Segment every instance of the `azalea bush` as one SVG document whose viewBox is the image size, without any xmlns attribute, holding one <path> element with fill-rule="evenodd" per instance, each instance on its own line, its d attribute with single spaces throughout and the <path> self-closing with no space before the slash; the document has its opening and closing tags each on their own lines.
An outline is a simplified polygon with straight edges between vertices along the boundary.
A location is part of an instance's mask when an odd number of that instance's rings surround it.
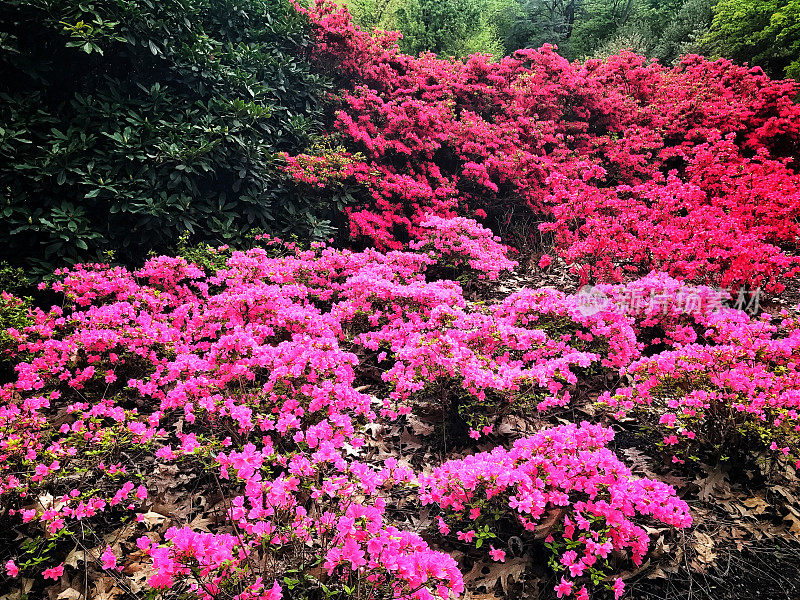
<svg viewBox="0 0 800 600">
<path fill-rule="evenodd" d="M 543 429 L 532 436 L 419 473 L 393 459 L 378 460 L 362 450 L 366 430 L 408 415 L 434 425 L 446 420 L 462 422 L 462 448 L 485 436 L 499 441 L 496 425 L 508 414 L 546 417 L 599 375 L 604 382 L 620 370 L 629 377 L 627 385 L 603 397 L 613 412 L 633 412 L 658 434 L 677 461 L 705 453 L 752 450 L 795 457 L 798 447 L 798 321 L 787 312 L 778 322 L 724 307 L 724 294 L 655 273 L 637 282 L 596 287 L 604 303 L 550 289 L 520 289 L 499 300 L 468 301 L 459 283 L 430 277 L 444 260 L 467 265 L 475 255 L 472 243 L 387 252 L 342 250 L 318 242 L 307 247 L 265 236 L 249 251 L 215 248 L 197 253 L 203 268 L 181 257 L 154 256 L 138 270 L 93 263 L 62 270 L 44 288 L 62 297 L 62 305 L 43 310 L 6 296 L 15 317 L 3 334 L 14 373 L 0 388 L 0 522 L 28 539 L 19 547 L 4 546 L 2 590 L 30 580 L 37 594 L 51 581 L 67 587 L 79 574 L 72 548 L 86 547 L 82 560 L 94 570 L 118 575 L 135 562 L 148 568 L 136 587 L 197 597 L 268 598 L 303 596 L 444 599 L 465 589 L 459 565 L 443 548 L 474 541 L 502 561 L 504 537 L 518 535 L 550 550 L 559 595 L 581 598 L 606 587 L 621 596 L 620 571 L 645 559 L 648 522 L 683 528 L 692 522 L 686 506 L 666 484 L 634 477 L 609 448 L 611 429 L 586 423 Z M 440 507 L 440 538 L 422 537 L 398 520 L 392 504 L 399 496 Z M 158 512 L 179 497 L 204 498 L 211 518 L 192 526 L 193 507 L 165 516 Z M 438 231 L 478 231 L 474 241 L 489 240 L 475 224 L 438 222 Z M 494 265 L 510 263 L 504 247 L 493 240 L 487 247 Z M 649 328 L 660 328 L 667 350 L 648 356 L 657 346 Z M 625 299 L 636 295 L 666 301 L 640 306 Z M 500 274 L 484 267 L 488 281 Z"/>
<path fill-rule="evenodd" d="M 579 374 L 613 369 L 629 363 L 638 353 L 634 334 L 625 316 L 612 308 L 592 315 L 581 314 L 575 297 L 551 290 L 527 290 L 513 294 L 498 304 L 477 310 L 467 308 L 458 294 L 428 285 L 441 294 L 427 296 L 428 306 L 420 302 L 413 310 L 396 311 L 384 327 L 362 333 L 355 340 L 378 355 L 378 360 L 385 366 L 381 379 L 391 385 L 385 403 L 389 415 L 408 413 L 413 405 L 438 406 L 451 414 L 459 412 L 472 437 L 491 432 L 496 421 L 510 411 L 531 412 L 568 404 Z"/>
<path fill-rule="evenodd" d="M 736 306 L 757 308 L 758 296 L 742 291 L 735 299 L 727 290 L 705 286 L 689 285 L 662 272 L 653 272 L 644 277 L 624 284 L 603 284 L 583 289 L 579 292 L 584 310 L 590 312 L 611 305 L 630 319 L 638 342 L 642 350 L 648 352 L 661 347 L 672 347 L 695 342 L 714 342 L 706 334 L 710 323 L 735 322 L 749 322 L 750 316 Z"/>
<path fill-rule="evenodd" d="M 576 382 L 571 368 L 579 366 L 617 367 L 635 357 L 631 331 L 618 311 L 583 318 L 563 295 L 547 292 L 471 309 L 455 281 L 426 282 L 426 270 L 442 259 L 436 250 L 409 252 L 346 251 L 318 244 L 309 249 L 265 237 L 261 246 L 245 252 L 219 248 L 203 269 L 181 257 L 154 256 L 136 271 L 92 263 L 58 271 L 54 283 L 41 285 L 64 298 L 62 307 L 24 309 L 24 318 L 6 330 L 9 355 L 15 364 L 13 380 L 0 387 L 0 490 L 6 509 L 0 518 L 36 542 L 2 556 L 7 584 L 18 578 L 33 579 L 40 590 L 47 580 L 69 581 L 76 574 L 64 560 L 75 543 L 89 548 L 83 560 L 111 573 L 123 568 L 128 554 L 152 564 L 146 585 L 208 599 L 223 592 L 237 598 L 278 598 L 285 593 L 351 594 L 356 589 L 374 598 L 443 598 L 462 589 L 461 575 L 454 560 L 394 523 L 386 507 L 393 489 L 416 481 L 416 474 L 392 461 L 380 466 L 353 459 L 362 443 L 361 428 L 410 411 L 415 405 L 405 393 L 413 386 L 420 338 L 413 331 L 451 326 L 444 341 L 462 358 L 444 362 L 441 374 L 470 387 L 483 415 L 493 416 L 502 408 L 491 405 L 492 394 L 508 405 L 520 381 L 554 395 L 564 382 Z M 197 486 L 217 499 L 219 515 L 211 530 L 197 530 L 176 519 L 162 535 L 151 529 L 153 507 L 167 501 L 161 478 L 172 469 L 198 473 Z M 389 362 L 385 402 L 365 395 L 359 385 L 370 368 Z M 97 542 L 109 527 L 125 524 L 115 545 Z M 442 250 L 450 259 L 469 260 L 470 245 Z M 365 354 L 375 343 L 389 346 L 383 357 Z M 601 355 L 610 346 L 621 351 L 615 360 Z M 502 246 L 497 246 L 497 262 L 508 261 Z M 503 322 L 500 338 L 491 323 Z"/>
<path fill-rule="evenodd" d="M 572 64 L 548 46 L 520 51 L 495 62 L 480 53 L 461 60 L 440 59 L 430 54 L 409 56 L 399 51 L 395 32 L 368 33 L 353 25 L 346 11 L 325 0 L 305 11 L 316 31 L 312 57 L 315 67 L 330 75 L 340 87 L 338 110 L 328 133 L 340 149 L 336 156 L 298 154 L 290 164 L 312 163 L 336 184 L 313 178 L 315 185 L 349 185 L 358 190 L 347 210 L 351 235 L 384 248 L 400 248 L 405 239 L 422 239 L 430 216 L 487 214 L 486 221 L 498 227 L 527 213 L 540 222 L 541 234 L 515 245 L 554 244 L 556 251 L 588 280 L 616 281 L 656 269 L 690 282 L 722 287 L 760 287 L 779 293 L 785 278 L 797 274 L 799 176 L 795 159 L 800 139 L 796 82 L 770 80 L 762 71 L 688 55 L 676 67 L 665 67 L 628 52 Z"/>
<path fill-rule="evenodd" d="M 798 359 L 800 336 L 797 319 L 785 314 L 779 325 L 772 324 L 769 319 L 750 319 L 742 313 L 718 313 L 708 319 L 705 334 L 709 341 L 707 345 L 691 342 L 635 362 L 623 370 L 629 377 L 630 384 L 601 397 L 601 401 L 619 414 L 635 413 L 659 434 L 658 446 L 675 462 L 722 459 L 742 460 L 767 451 L 773 460 L 787 456 L 800 463 L 800 375 Z"/>
<path fill-rule="evenodd" d="M 517 264 L 507 258 L 507 251 L 501 244 L 499 238 L 473 220 L 460 217 L 446 219 L 433 214 L 420 223 L 420 239 L 411 242 L 410 249 L 429 253 L 437 261 L 435 265 L 428 268 L 428 276 L 434 279 L 457 279 L 462 283 L 468 283 L 471 278 L 495 280 L 501 273 L 512 271 Z"/>
<path fill-rule="evenodd" d="M 455 560 L 443 553 L 432 551 L 418 535 L 384 524 L 385 501 L 376 495 L 378 488 L 407 479 L 412 474 L 406 469 L 388 467 L 379 473 L 358 462 L 347 463 L 333 454 L 296 455 L 289 460 L 287 475 L 265 481 L 261 475 L 270 468 L 274 453 L 248 445 L 240 452 L 222 453 L 218 458 L 225 478 L 234 477 L 241 482 L 243 494 L 233 499 L 228 517 L 241 528 L 237 535 L 204 533 L 185 528 L 171 528 L 165 535 L 166 544 L 153 545 L 148 537 L 139 538 L 138 544 L 151 558 L 156 572 L 148 583 L 158 589 L 183 588 L 200 598 L 211 600 L 225 590 L 236 590 L 235 599 L 280 599 L 285 588 L 291 595 L 318 589 L 327 595 L 345 597 L 359 592 L 369 598 L 446 599 L 451 591 L 457 596 L 464 588 Z"/>
<path fill-rule="evenodd" d="M 139 534 L 145 534 L 151 487 L 158 484 L 139 469 L 148 463 L 156 474 L 169 465 L 215 472 L 214 480 L 224 482 L 227 524 L 213 534 L 172 527 L 162 540 L 139 536 L 137 553 L 151 557 L 155 571 L 148 585 L 210 597 L 224 588 L 243 599 L 270 593 L 279 598 L 290 567 L 303 576 L 294 585 L 340 593 L 367 586 L 373 597 L 431 598 L 461 588 L 460 575 L 451 557 L 431 551 L 419 537 L 383 521 L 385 487 L 411 476 L 405 471 L 379 470 L 345 459 L 345 447 L 359 447 L 358 426 L 375 420 L 369 397 L 355 390 L 355 355 L 340 348 L 338 321 L 313 305 L 321 300 L 296 285 L 301 268 L 319 274 L 326 259 L 340 262 L 349 273 L 371 260 L 363 255 L 346 266 L 353 253 L 289 250 L 286 257 L 271 259 L 263 249 L 232 253 L 225 268 L 210 275 L 182 258 L 155 257 L 136 272 L 98 264 L 62 271 L 51 289 L 64 295 L 66 307 L 32 311 L 32 324 L 9 333 L 16 341 L 16 379 L 2 388 L 0 493 L 8 510 L 2 517 L 23 526 L 31 537 L 48 539 L 50 551 L 33 562 L 23 551 L 8 558 L 6 572 L 9 577 L 62 577 L 64 553 L 72 540 L 93 545 L 92 533 L 128 514 Z M 103 548 L 91 557 L 108 570 L 124 550 Z M 318 279 L 316 293 L 322 297 L 336 276 Z M 419 278 L 419 255 L 409 256 Z M 310 576 L 318 566 L 326 573 Z"/>
<path fill-rule="evenodd" d="M 443 515 L 439 519 L 439 531 L 469 543 L 477 538 L 476 546 L 481 547 L 487 536 L 477 532 L 496 530 L 498 520 L 516 521 L 519 531 L 544 540 L 551 552 L 550 565 L 561 578 L 555 589 L 559 597 L 588 598 L 591 591 L 600 588 L 612 589 L 618 599 L 623 593 L 624 583 L 613 575 L 620 565 L 611 563 L 621 555 L 627 555 L 638 566 L 648 549 L 649 537 L 643 526 L 652 519 L 681 529 L 692 524 L 688 506 L 677 497 L 674 488 L 657 481 L 633 478 L 630 472 L 606 446 L 614 437 L 611 429 L 585 423 L 540 430 L 532 437 L 517 440 L 510 450 L 500 447 L 459 460 L 449 461 L 420 478 L 422 503 L 438 505 Z M 504 553 L 492 547 L 491 555 L 496 560 L 504 560 Z M 502 539 L 497 542 L 500 547 L 508 541 Z"/>
</svg>

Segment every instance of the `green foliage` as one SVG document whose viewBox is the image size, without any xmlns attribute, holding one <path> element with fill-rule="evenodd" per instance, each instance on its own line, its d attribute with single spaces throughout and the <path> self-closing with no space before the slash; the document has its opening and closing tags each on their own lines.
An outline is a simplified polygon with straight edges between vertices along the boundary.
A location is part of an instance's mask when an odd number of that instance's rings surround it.
<svg viewBox="0 0 800 600">
<path fill-rule="evenodd" d="M 281 168 L 280 151 L 300 151 L 310 143 L 321 116 L 320 95 L 328 86 L 312 73 L 305 59 L 309 25 L 286 0 L 15 0 L 1 0 L 0 5 L 0 163 L 0 252 L 15 264 L 46 271 L 59 264 L 98 258 L 106 250 L 113 249 L 124 262 L 139 261 L 148 251 L 173 249 L 178 236 L 187 232 L 196 241 L 237 243 L 252 227 L 279 232 L 294 230 L 307 232 L 320 218 L 312 201 L 299 198 Z"/>
<path fill-rule="evenodd" d="M 702 53 L 702 41 L 707 34 L 712 21 L 714 7 L 716 0 L 685 0 L 676 11 L 666 15 L 667 18 L 654 19 L 651 25 L 653 30 L 662 32 L 650 54 L 666 64 L 675 63 L 683 54 Z"/>
<path fill-rule="evenodd" d="M 26 271 L 22 268 L 10 265 L 7 261 L 0 261 L 0 292 L 8 292 L 14 294 L 24 293 L 31 290 L 36 287 L 37 282 L 26 274 Z"/>
<path fill-rule="evenodd" d="M 591 54 L 597 46 L 610 40 L 626 25 L 630 22 L 636 7 L 634 0 L 584 0 L 581 6 L 581 16 L 574 25 L 573 32 L 565 51 L 568 58 L 579 58 Z"/>
<path fill-rule="evenodd" d="M 231 254 L 230 250 L 224 246 L 216 247 L 206 243 L 190 244 L 188 234 L 184 234 L 179 237 L 176 255 L 183 258 L 199 267 L 208 275 L 213 275 L 218 271 L 226 266 L 227 261 Z"/>
<path fill-rule="evenodd" d="M 576 20 L 579 16 L 584 0 L 519 0 L 520 6 L 517 20 L 512 30 L 507 37 L 507 44 L 516 47 L 539 47 L 545 43 L 554 44 L 563 52 L 563 46 L 572 35 Z"/>
<path fill-rule="evenodd" d="M 714 11 L 713 22 L 705 42 L 711 51 L 739 62 L 745 62 L 762 67 L 772 77 L 800 77 L 800 0 L 720 0 Z"/>
<path fill-rule="evenodd" d="M 570 59 L 602 58 L 628 49 L 672 65 L 687 53 L 709 53 L 761 66 L 773 77 L 800 77 L 800 0 L 439 0 L 342 0 L 348 7 L 356 23 L 367 29 L 398 29 L 403 33 L 402 48 L 412 54 L 429 50 L 444 55 L 464 56 L 474 52 L 488 52 L 498 56 L 511 54 L 515 49 L 552 44 L 558 47 L 560 54 Z"/>
<path fill-rule="evenodd" d="M 29 315 L 32 302 L 31 298 L 26 297 L 20 298 L 4 292 L 0 292 L 0 378 L 5 370 L 11 371 L 11 367 L 19 361 L 18 342 L 14 336 L 7 331 L 11 329 L 21 332 L 27 327 L 33 324 L 32 320 Z"/>
<path fill-rule="evenodd" d="M 405 0 L 404 4 L 397 12 L 397 25 L 403 33 L 401 48 L 410 55 L 428 51 L 444 55 L 463 56 L 477 50 L 471 40 L 481 35 L 482 15 L 487 6 L 486 0 Z"/>
<path fill-rule="evenodd" d="M 392 30 L 397 29 L 397 22 L 396 15 L 397 11 L 403 4 L 403 0 L 347 0 L 345 3 L 356 24 L 368 31 L 375 29 Z"/>
</svg>

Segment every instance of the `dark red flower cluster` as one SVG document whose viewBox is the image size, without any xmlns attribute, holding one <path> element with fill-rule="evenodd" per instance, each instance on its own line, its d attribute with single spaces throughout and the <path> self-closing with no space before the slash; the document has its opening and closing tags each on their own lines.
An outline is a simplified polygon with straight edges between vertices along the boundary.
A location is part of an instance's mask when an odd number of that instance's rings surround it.
<svg viewBox="0 0 800 600">
<path fill-rule="evenodd" d="M 364 190 L 363 202 L 349 211 L 350 233 L 373 240 L 385 248 L 399 248 L 404 235 L 419 236 L 421 224 L 433 214 L 445 217 L 507 214 L 523 206 L 539 216 L 541 230 L 552 234 L 557 252 L 583 270 L 584 277 L 617 282 L 627 273 L 644 275 L 654 268 L 689 281 L 730 287 L 757 286 L 780 292 L 782 278 L 796 273 L 800 264 L 792 254 L 800 238 L 800 181 L 792 158 L 800 146 L 800 108 L 791 101 L 798 89 L 793 81 L 772 81 L 759 70 L 690 55 L 672 69 L 629 53 L 571 64 L 549 47 L 520 51 L 495 63 L 485 54 L 454 61 L 430 55 L 408 56 L 399 52 L 395 34 L 370 35 L 352 24 L 347 13 L 328 0 L 321 0 L 307 13 L 316 27 L 317 42 L 313 50 L 318 65 L 336 75 L 343 89 L 332 133 L 347 149 L 344 169 L 331 169 L 326 161 L 307 156 L 287 157 L 289 170 L 300 180 L 324 186 L 335 173 Z"/>
</svg>

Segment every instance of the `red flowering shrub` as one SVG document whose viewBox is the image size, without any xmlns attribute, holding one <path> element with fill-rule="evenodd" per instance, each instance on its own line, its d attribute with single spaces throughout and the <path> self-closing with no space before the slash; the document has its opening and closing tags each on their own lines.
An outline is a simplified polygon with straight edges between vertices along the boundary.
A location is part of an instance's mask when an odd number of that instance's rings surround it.
<svg viewBox="0 0 800 600">
<path fill-rule="evenodd" d="M 422 222 L 434 215 L 446 218 L 486 211 L 495 219 L 510 218 L 522 206 L 539 216 L 542 231 L 552 235 L 559 253 L 588 279 L 613 280 L 658 269 L 689 281 L 729 287 L 749 286 L 781 291 L 783 277 L 794 275 L 800 265 L 796 256 L 800 186 L 795 157 L 800 143 L 800 108 L 791 101 L 798 89 L 793 81 L 772 81 L 759 70 L 689 55 L 675 68 L 660 66 L 630 52 L 577 65 L 557 56 L 550 47 L 520 51 L 493 64 L 487 56 L 475 55 L 462 61 L 402 55 L 391 32 L 373 36 L 352 25 L 347 12 L 324 0 L 307 12 L 316 27 L 317 43 L 311 51 L 317 65 L 338 79 L 343 89 L 331 133 L 345 148 L 337 157 L 290 156 L 288 169 L 318 186 L 336 176 L 362 190 L 361 203 L 348 209 L 351 234 L 374 240 L 380 247 L 399 248 L 404 237 L 423 238 Z M 312 164 L 326 175 L 309 178 L 298 165 Z"/>
<path fill-rule="evenodd" d="M 559 597 L 588 598 L 588 589 L 603 587 L 614 590 L 618 598 L 624 587 L 620 579 L 612 580 L 611 554 L 628 553 L 634 564 L 639 565 L 647 551 L 649 539 L 643 526 L 650 518 L 682 529 L 693 523 L 686 503 L 678 499 L 672 487 L 657 481 L 633 478 L 630 472 L 606 446 L 613 437 L 613 430 L 584 422 L 579 426 L 571 425 L 542 430 L 533 436 L 515 441 L 511 450 L 500 448 L 446 463 L 420 478 L 422 503 L 439 505 L 444 516 L 440 521 L 440 530 L 446 534 L 454 530 L 459 539 L 470 543 L 487 524 L 492 528 L 499 519 L 513 519 L 527 531 L 544 538 L 551 551 L 550 566 L 563 577 L 556 589 Z M 476 544 L 480 547 L 485 537 L 479 536 Z"/>
</svg>

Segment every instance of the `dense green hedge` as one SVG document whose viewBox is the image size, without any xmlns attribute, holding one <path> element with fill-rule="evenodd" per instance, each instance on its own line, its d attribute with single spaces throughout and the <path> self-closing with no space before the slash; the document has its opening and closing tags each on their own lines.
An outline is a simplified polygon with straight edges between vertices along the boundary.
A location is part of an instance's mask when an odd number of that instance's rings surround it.
<svg viewBox="0 0 800 600">
<path fill-rule="evenodd" d="M 307 147 L 320 120 L 320 100 L 327 85 L 312 73 L 303 57 L 309 42 L 308 22 L 283 0 L 0 0 L 0 259 L 45 270 L 63 262 L 92 259 L 114 250 L 121 261 L 137 260 L 149 250 L 167 250 L 187 231 L 195 241 L 236 242 L 252 228 L 278 231 L 319 229 L 317 206 L 293 193 L 288 179 L 279 171 L 277 152 Z"/>
</svg>

